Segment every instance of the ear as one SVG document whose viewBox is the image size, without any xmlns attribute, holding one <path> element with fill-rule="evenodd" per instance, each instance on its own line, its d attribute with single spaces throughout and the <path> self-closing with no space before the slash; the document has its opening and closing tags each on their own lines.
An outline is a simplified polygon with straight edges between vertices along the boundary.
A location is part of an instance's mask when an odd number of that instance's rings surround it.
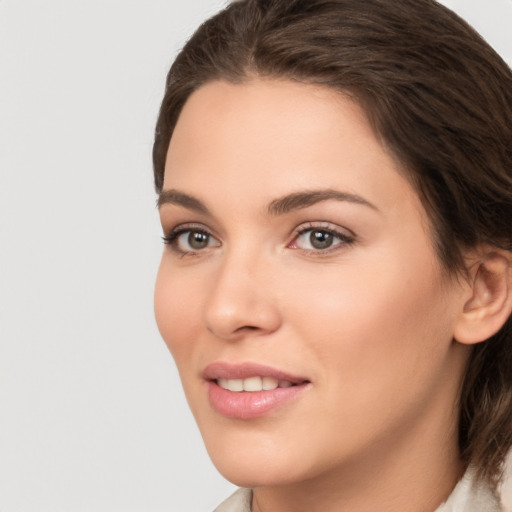
<svg viewBox="0 0 512 512">
<path fill-rule="evenodd" d="M 455 326 L 454 335 L 455 340 L 461 343 L 470 345 L 484 341 L 499 331 L 512 313 L 512 253 L 499 249 L 487 247 L 479 250 L 470 269 L 470 297 L 464 304 L 463 309 Z"/>
</svg>

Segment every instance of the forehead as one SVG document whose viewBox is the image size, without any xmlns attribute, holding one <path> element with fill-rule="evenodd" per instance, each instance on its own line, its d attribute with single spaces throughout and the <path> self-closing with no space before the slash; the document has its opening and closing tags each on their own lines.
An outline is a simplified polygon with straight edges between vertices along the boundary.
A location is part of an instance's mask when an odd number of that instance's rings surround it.
<svg viewBox="0 0 512 512">
<path fill-rule="evenodd" d="M 173 134 L 167 154 L 164 189 L 174 188 L 200 195 L 216 195 L 236 200 L 235 189 L 242 202 L 260 196 L 268 199 L 306 188 L 341 188 L 345 191 L 364 195 L 374 204 L 384 201 L 391 204 L 405 200 L 404 190 L 410 195 L 412 188 L 404 178 L 397 162 L 376 138 L 364 111 L 357 103 L 330 88 L 282 80 L 262 80 L 258 79 L 239 84 L 218 81 L 207 84 L 191 95 L 184 107 Z"/>
</svg>

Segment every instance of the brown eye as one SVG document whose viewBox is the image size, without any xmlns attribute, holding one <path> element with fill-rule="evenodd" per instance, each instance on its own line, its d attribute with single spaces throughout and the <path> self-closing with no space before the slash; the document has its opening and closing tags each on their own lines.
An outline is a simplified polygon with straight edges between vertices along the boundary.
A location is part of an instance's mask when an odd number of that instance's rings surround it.
<svg viewBox="0 0 512 512">
<path fill-rule="evenodd" d="M 163 237 L 164 242 L 174 251 L 181 254 L 197 253 L 213 247 L 217 247 L 221 246 L 221 243 L 207 231 L 199 228 L 178 228 L 168 236 Z"/>
<path fill-rule="evenodd" d="M 210 237 L 207 233 L 195 231 L 190 231 L 187 238 L 188 245 L 194 250 L 200 250 L 208 247 Z"/>
<path fill-rule="evenodd" d="M 334 237 L 332 233 L 324 231 L 316 230 L 311 232 L 309 236 L 309 242 L 312 248 L 320 250 L 327 249 L 333 245 Z"/>
<path fill-rule="evenodd" d="M 304 250 L 310 252 L 326 253 L 339 247 L 339 248 L 353 244 L 355 241 L 355 237 L 351 236 L 330 228 L 320 228 L 309 227 L 301 230 L 291 244 L 291 248 Z"/>
<path fill-rule="evenodd" d="M 211 235 L 207 232 L 199 229 L 188 229 L 183 231 L 175 237 L 175 239 L 173 243 L 178 251 L 183 253 L 194 252 L 199 252 L 208 248 L 220 246 L 220 243 Z"/>
</svg>

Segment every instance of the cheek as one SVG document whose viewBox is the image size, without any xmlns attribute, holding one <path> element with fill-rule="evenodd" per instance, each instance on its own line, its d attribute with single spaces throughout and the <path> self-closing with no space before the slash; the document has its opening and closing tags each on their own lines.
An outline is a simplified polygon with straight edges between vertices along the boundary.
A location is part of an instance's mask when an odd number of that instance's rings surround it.
<svg viewBox="0 0 512 512">
<path fill-rule="evenodd" d="M 343 383 L 350 387 L 356 382 L 360 385 L 365 382 L 371 387 L 407 375 L 413 382 L 423 379 L 439 365 L 451 342 L 454 316 L 439 283 L 439 272 L 435 265 L 435 259 L 424 257 L 413 265 L 396 255 L 380 259 L 381 265 L 347 265 L 334 271 L 316 273 L 313 279 L 302 278 L 300 290 L 294 289 L 294 311 L 295 323 L 302 326 L 302 339 L 308 340 L 309 348 L 331 370 L 320 377 Z"/>
<path fill-rule="evenodd" d="M 195 328 L 199 314 L 199 303 L 194 280 L 186 280 L 182 274 L 172 270 L 166 262 L 166 258 L 164 253 L 158 273 L 155 286 L 154 301 L 155 318 L 162 337 L 172 354 L 178 366 L 195 344 L 191 343 L 195 335 Z"/>
<path fill-rule="evenodd" d="M 329 445 L 333 451 L 357 449 L 376 436 L 384 436 L 399 429 L 399 425 L 411 425 L 414 419 L 430 406 L 438 391 L 446 382 L 446 365 L 451 344 L 452 314 L 439 284 L 437 270 L 425 260 L 420 272 L 397 259 L 397 265 L 367 266 L 347 265 L 325 272 L 316 272 L 314 278 L 303 273 L 300 282 L 288 296 L 287 318 L 293 326 L 293 338 L 301 340 L 297 348 L 302 351 L 302 359 L 311 362 L 310 368 L 316 373 L 312 376 L 321 395 L 316 404 L 317 417 L 329 419 L 318 424 L 319 438 L 339 439 Z"/>
</svg>

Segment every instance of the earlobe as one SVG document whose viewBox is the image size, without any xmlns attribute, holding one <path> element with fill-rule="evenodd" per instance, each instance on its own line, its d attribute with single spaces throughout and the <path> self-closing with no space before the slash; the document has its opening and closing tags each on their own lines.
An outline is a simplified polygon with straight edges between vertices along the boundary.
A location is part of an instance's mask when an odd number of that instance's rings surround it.
<svg viewBox="0 0 512 512">
<path fill-rule="evenodd" d="M 462 311 L 455 328 L 454 335 L 455 340 L 464 344 L 475 344 L 486 340 L 499 331 L 511 314 L 512 310 L 512 252 L 495 249 L 481 253 L 471 272 L 472 283 L 471 290 L 471 297 L 464 303 Z"/>
</svg>

